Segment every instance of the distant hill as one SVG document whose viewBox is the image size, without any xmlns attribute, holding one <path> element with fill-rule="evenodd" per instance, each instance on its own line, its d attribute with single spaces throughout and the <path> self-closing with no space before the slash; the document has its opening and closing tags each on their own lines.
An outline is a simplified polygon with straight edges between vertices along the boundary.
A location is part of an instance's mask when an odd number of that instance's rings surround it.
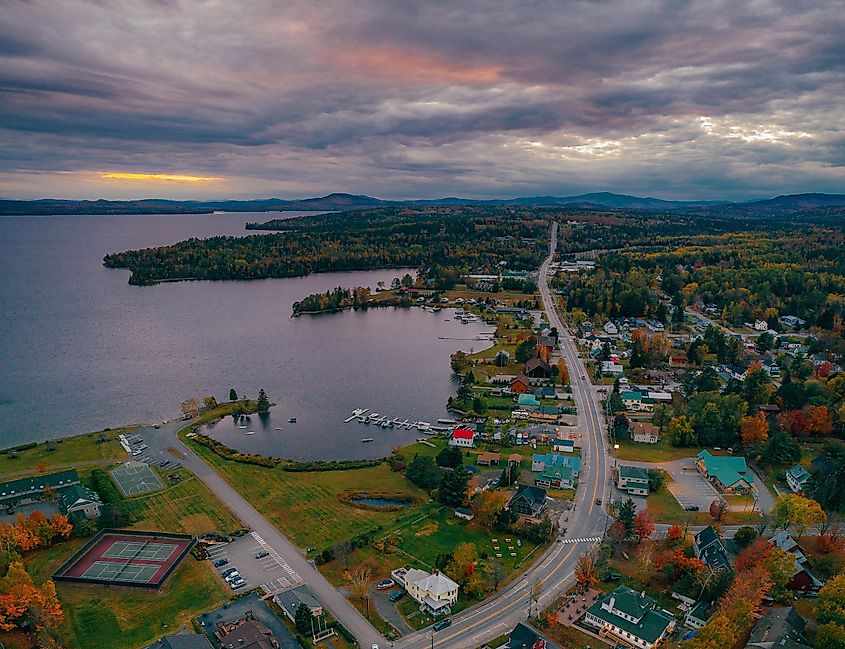
<svg viewBox="0 0 845 649">
<path fill-rule="evenodd" d="M 727 201 L 674 201 L 604 192 L 595 192 L 570 196 L 541 196 L 486 200 L 446 197 L 437 199 L 390 201 L 363 195 L 332 193 L 325 196 L 294 200 L 272 198 L 248 200 L 178 201 L 163 199 L 147 199 L 132 201 L 42 199 L 30 201 L 0 200 L 0 215 L 96 214 L 208 213 L 217 210 L 235 212 L 310 211 L 336 211 L 397 206 L 418 207 L 442 205 L 447 206 L 513 206 L 616 210 L 667 210 L 687 212 L 692 211 L 714 216 L 733 217 L 754 217 L 794 215 L 799 218 L 820 214 L 836 217 L 845 206 L 845 195 L 813 193 L 779 196 L 775 198 L 738 203 Z"/>
</svg>

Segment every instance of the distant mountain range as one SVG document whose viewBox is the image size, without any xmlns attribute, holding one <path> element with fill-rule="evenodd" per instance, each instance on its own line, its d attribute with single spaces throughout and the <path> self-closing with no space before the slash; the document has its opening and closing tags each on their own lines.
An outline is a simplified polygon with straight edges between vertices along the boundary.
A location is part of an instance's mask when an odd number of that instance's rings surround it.
<svg viewBox="0 0 845 649">
<path fill-rule="evenodd" d="M 543 196 L 493 200 L 480 200 L 451 197 L 423 200 L 388 201 L 364 195 L 334 193 L 321 197 L 293 200 L 274 198 L 248 200 L 180 201 L 161 199 L 148 199 L 129 201 L 44 199 L 27 201 L 0 200 L 0 215 L 131 214 L 160 214 L 207 213 L 215 211 L 242 212 L 299 211 L 338 211 L 379 207 L 422 207 L 443 205 L 552 207 L 581 209 L 699 212 L 715 216 L 761 216 L 795 214 L 829 208 L 845 208 L 845 194 L 805 193 L 740 203 L 727 201 L 674 201 L 604 192 L 596 192 L 572 196 Z"/>
</svg>

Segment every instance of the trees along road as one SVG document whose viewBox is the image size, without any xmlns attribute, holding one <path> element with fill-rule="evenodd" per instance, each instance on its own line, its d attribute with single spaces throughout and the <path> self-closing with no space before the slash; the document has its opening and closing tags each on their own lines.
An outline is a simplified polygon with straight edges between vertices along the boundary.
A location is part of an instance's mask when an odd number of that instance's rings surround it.
<svg viewBox="0 0 845 649">
<path fill-rule="evenodd" d="M 595 505 L 595 498 L 605 499 L 608 480 L 608 466 L 601 410 L 590 384 L 573 340 L 557 315 L 553 296 L 548 284 L 548 269 L 556 249 L 558 224 L 554 223 L 551 231 L 549 255 L 540 268 L 539 286 L 544 307 L 550 326 L 557 328 L 561 353 L 569 369 L 573 398 L 576 404 L 581 435 L 582 469 L 573 508 L 568 515 L 567 530 L 528 571 L 491 598 L 454 616 L 450 627 L 435 634 L 429 629 L 405 636 L 389 646 L 405 649 L 420 649 L 437 646 L 459 649 L 479 647 L 485 642 L 507 633 L 519 622 L 528 618 L 532 590 L 541 589 L 531 614 L 535 615 L 562 593 L 571 583 L 578 558 L 595 544 L 594 539 L 603 535 L 608 520 L 601 506 Z M 144 430 L 152 451 L 168 457 L 168 449 L 176 448 L 182 455 L 182 463 L 190 470 L 251 529 L 257 532 L 300 576 L 321 602 L 358 640 L 363 649 L 375 644 L 384 649 L 388 643 L 351 604 L 303 555 L 301 551 L 274 527 L 269 521 L 218 474 L 179 440 L 176 433 L 185 422 L 176 422 L 155 430 Z"/>
</svg>

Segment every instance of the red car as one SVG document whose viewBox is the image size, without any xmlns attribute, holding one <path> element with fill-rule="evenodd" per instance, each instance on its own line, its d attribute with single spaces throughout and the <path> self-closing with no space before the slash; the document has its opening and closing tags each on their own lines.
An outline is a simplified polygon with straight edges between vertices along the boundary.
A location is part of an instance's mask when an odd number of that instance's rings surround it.
<svg viewBox="0 0 845 649">
<path fill-rule="evenodd" d="M 595 504 L 599 506 L 602 505 L 602 498 L 596 498 L 595 500 Z"/>
</svg>

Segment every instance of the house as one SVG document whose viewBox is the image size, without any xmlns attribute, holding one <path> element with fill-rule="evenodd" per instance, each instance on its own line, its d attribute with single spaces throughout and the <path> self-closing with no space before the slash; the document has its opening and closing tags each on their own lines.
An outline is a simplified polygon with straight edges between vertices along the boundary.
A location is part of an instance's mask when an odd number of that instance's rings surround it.
<svg viewBox="0 0 845 649">
<path fill-rule="evenodd" d="M 541 335 L 537 341 L 537 351 L 538 357 L 543 363 L 548 364 L 554 352 L 555 346 L 555 340 L 551 337 L 547 335 Z"/>
<path fill-rule="evenodd" d="M 565 456 L 553 453 L 547 454 L 534 454 L 532 457 L 532 472 L 539 473 L 546 472 L 549 468 L 567 466 L 572 468 L 576 478 L 580 472 L 581 464 L 581 457 L 573 456 Z"/>
<path fill-rule="evenodd" d="M 657 320 L 652 319 L 647 322 L 646 326 L 650 331 L 659 333 L 665 331 L 665 327 L 663 323 Z"/>
<path fill-rule="evenodd" d="M 601 366 L 601 370 L 602 374 L 607 375 L 621 376 L 624 372 L 624 367 L 621 365 L 613 361 L 602 361 Z"/>
<path fill-rule="evenodd" d="M 198 624 L 208 636 L 214 646 L 223 649 L 235 647 L 239 649 L 294 649 L 299 646 L 297 642 L 267 602 L 263 601 L 258 593 L 253 592 L 201 615 L 197 618 Z M 333 635 L 333 631 L 323 634 Z"/>
<path fill-rule="evenodd" d="M 519 622 L 509 635 L 509 639 L 507 645 L 510 649 L 562 649 L 559 645 L 548 639 L 542 634 L 527 624 Z"/>
<path fill-rule="evenodd" d="M 522 458 L 520 454 L 512 454 L 508 456 L 507 463 L 509 467 L 512 466 L 520 466 Z"/>
<path fill-rule="evenodd" d="M 646 394 L 645 399 L 653 404 L 655 403 L 672 404 L 672 395 L 670 392 L 660 391 L 647 391 Z"/>
<path fill-rule="evenodd" d="M 300 604 L 305 604 L 310 610 L 312 617 L 321 617 L 324 612 L 323 607 L 308 588 L 307 586 L 303 585 L 292 589 L 280 592 L 273 596 L 273 600 L 281 609 L 284 614 L 291 622 L 295 622 L 295 618 L 296 612 Z"/>
<path fill-rule="evenodd" d="M 453 430 L 450 436 L 449 443 L 450 446 L 462 447 L 469 448 L 474 447 L 474 443 L 477 432 L 471 429 L 459 427 Z"/>
<path fill-rule="evenodd" d="M 802 491 L 805 483 L 810 479 L 810 473 L 799 464 L 794 466 L 786 471 L 786 480 L 789 487 L 794 493 L 798 493 Z"/>
<path fill-rule="evenodd" d="M 714 456 L 706 450 L 698 452 L 696 464 L 698 471 L 714 485 L 720 492 L 731 493 L 746 493 L 754 489 L 752 478 L 748 476 L 748 468 L 744 457 L 726 456 Z"/>
<path fill-rule="evenodd" d="M 639 649 L 651 649 L 659 644 L 674 630 L 676 623 L 672 615 L 658 607 L 654 599 L 625 586 L 621 586 L 602 596 L 586 611 L 584 623 L 597 629 L 601 637 L 608 637 L 621 644 Z"/>
<path fill-rule="evenodd" d="M 476 460 L 476 464 L 480 466 L 498 466 L 500 463 L 501 456 L 499 453 L 487 452 L 483 452 L 478 455 Z"/>
<path fill-rule="evenodd" d="M 688 358 L 684 355 L 671 355 L 669 361 L 669 368 L 685 368 L 689 366 Z"/>
<path fill-rule="evenodd" d="M 454 508 L 454 512 L 457 517 L 463 520 L 470 521 L 474 519 L 474 514 L 468 509 L 462 507 Z"/>
<path fill-rule="evenodd" d="M 495 478 L 481 475 L 473 475 L 468 482 L 468 493 L 470 497 L 476 494 L 487 490 L 490 486 L 491 481 Z"/>
<path fill-rule="evenodd" d="M 221 633 L 218 637 L 221 647 L 238 647 L 241 649 L 269 649 L 279 646 L 272 633 L 267 627 L 258 620 L 250 619 L 245 619 L 237 624 L 231 626 L 225 633 Z"/>
<path fill-rule="evenodd" d="M 520 374 L 511 380 L 509 385 L 511 393 L 516 394 L 523 394 L 529 391 L 531 383 L 527 376 Z"/>
<path fill-rule="evenodd" d="M 658 442 L 660 438 L 660 429 L 652 423 L 632 421 L 629 424 L 629 431 L 632 441 L 642 443 L 654 444 Z"/>
<path fill-rule="evenodd" d="M 770 377 L 775 378 L 780 377 L 781 373 L 780 368 L 776 361 L 771 358 L 767 358 L 761 363 L 763 371 Z"/>
<path fill-rule="evenodd" d="M 576 475 L 572 468 L 568 466 L 562 466 L 560 467 L 549 467 L 541 474 L 535 477 L 535 484 L 540 487 L 566 489 L 575 489 L 575 479 Z"/>
<path fill-rule="evenodd" d="M 525 367 L 525 373 L 529 378 L 546 379 L 550 378 L 552 374 L 550 366 L 540 358 L 533 358 L 528 360 Z"/>
<path fill-rule="evenodd" d="M 651 412 L 653 409 L 653 402 L 648 396 L 637 390 L 624 390 L 619 393 L 625 409 L 630 412 Z"/>
<path fill-rule="evenodd" d="M 25 506 L 45 501 L 55 501 L 63 513 L 70 517 L 83 516 L 88 519 L 94 519 L 99 516 L 101 501 L 99 494 L 81 485 L 76 469 L 72 469 L 53 473 L 7 481 L 0 484 L 0 508 Z"/>
<path fill-rule="evenodd" d="M 791 315 L 787 315 L 779 318 L 782 324 L 793 329 L 798 329 L 802 328 L 806 325 L 806 321 L 796 316 Z"/>
<path fill-rule="evenodd" d="M 82 485 L 73 485 L 58 492 L 58 501 L 63 512 L 71 518 L 83 517 L 89 520 L 93 520 L 99 517 L 100 513 L 101 500 L 98 494 L 92 490 Z"/>
<path fill-rule="evenodd" d="M 710 569 L 716 572 L 721 572 L 732 567 L 729 553 L 717 531 L 712 526 L 708 526 L 694 535 L 693 550 L 694 555 L 707 565 Z"/>
<path fill-rule="evenodd" d="M 769 541 L 773 545 L 791 554 L 795 557 L 794 571 L 785 587 L 793 591 L 816 591 L 824 584 L 815 577 L 810 570 L 810 563 L 803 549 L 789 534 L 788 532 L 784 530 L 774 535 Z"/>
<path fill-rule="evenodd" d="M 391 572 L 392 578 L 404 588 L 409 595 L 420 604 L 419 610 L 433 616 L 450 615 L 452 606 L 458 600 L 459 585 L 443 574 L 437 571 L 431 573 L 413 568 L 409 569 L 402 567 Z"/>
<path fill-rule="evenodd" d="M 835 463 L 830 460 L 826 455 L 820 454 L 811 461 L 811 469 L 815 472 L 827 473 L 834 470 L 836 467 Z"/>
<path fill-rule="evenodd" d="M 603 328 L 605 332 L 609 335 L 618 335 L 618 329 L 616 325 L 611 321 L 609 321 L 604 324 Z"/>
<path fill-rule="evenodd" d="M 639 467 L 624 465 L 617 466 L 616 486 L 621 490 L 627 491 L 628 494 L 635 495 L 648 496 L 650 483 L 649 477 L 647 469 Z"/>
<path fill-rule="evenodd" d="M 704 626 L 709 619 L 712 613 L 712 604 L 703 601 L 699 601 L 685 614 L 684 622 L 687 627 L 694 629 L 698 629 Z"/>
<path fill-rule="evenodd" d="M 574 440 L 568 439 L 559 439 L 554 441 L 553 446 L 553 451 L 558 452 L 573 453 L 575 448 L 574 444 Z"/>
<path fill-rule="evenodd" d="M 534 517 L 543 512 L 546 506 L 546 490 L 535 486 L 519 485 L 516 491 L 508 503 L 508 509 L 522 515 Z"/>
<path fill-rule="evenodd" d="M 768 323 L 764 320 L 757 319 L 753 324 L 753 328 L 757 331 L 764 332 L 768 330 Z"/>
<path fill-rule="evenodd" d="M 803 634 L 807 621 L 791 607 L 777 607 L 769 610 L 763 617 L 758 620 L 753 629 L 746 645 L 746 649 L 802 649 L 809 646 Z"/>
</svg>

